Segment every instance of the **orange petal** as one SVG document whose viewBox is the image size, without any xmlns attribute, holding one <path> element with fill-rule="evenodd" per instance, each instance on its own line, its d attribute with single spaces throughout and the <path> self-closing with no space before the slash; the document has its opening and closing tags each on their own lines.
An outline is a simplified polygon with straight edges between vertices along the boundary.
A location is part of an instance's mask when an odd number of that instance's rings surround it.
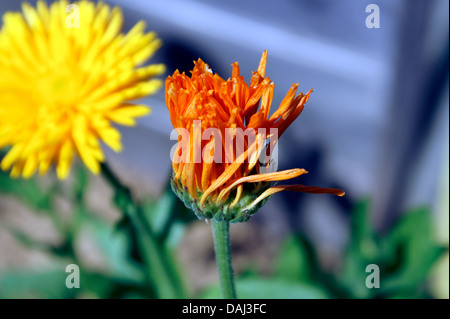
<svg viewBox="0 0 450 319">
<path fill-rule="evenodd" d="M 244 177 L 238 179 L 225 189 L 222 190 L 219 195 L 218 200 L 220 202 L 228 192 L 229 192 L 235 187 L 245 182 L 249 183 L 250 182 L 269 182 L 285 180 L 292 179 L 308 172 L 304 169 L 291 169 L 277 172 L 261 174 L 257 174 Z"/>
<path fill-rule="evenodd" d="M 226 168 L 226 169 L 209 187 L 203 194 L 200 200 L 200 205 L 202 206 L 205 202 L 209 195 L 222 185 L 226 183 L 239 168 L 242 164 L 243 163 L 235 162 Z"/>
<path fill-rule="evenodd" d="M 292 113 L 290 113 L 288 117 L 277 122 L 275 125 L 279 129 L 278 134 L 278 138 L 280 138 L 285 131 L 299 115 L 300 115 L 304 108 L 305 103 L 308 101 L 309 97 L 312 92 L 311 88 L 306 95 L 302 96 L 295 109 Z"/>
<path fill-rule="evenodd" d="M 262 54 L 259 66 L 257 71 L 261 76 L 263 79 L 265 75 L 265 73 L 267 62 L 267 57 L 268 51 L 266 50 L 264 50 L 263 54 Z"/>
<path fill-rule="evenodd" d="M 263 120 L 266 122 L 270 111 L 270 107 L 272 102 L 274 90 L 274 84 L 272 83 L 267 86 L 264 91 L 262 95 L 261 102 L 261 107 L 260 111 L 263 115 Z"/>
<path fill-rule="evenodd" d="M 235 63 L 232 63 L 233 68 L 232 71 L 232 78 L 238 78 L 240 75 L 240 70 L 238 62 L 233 62 Z"/>
<path fill-rule="evenodd" d="M 309 193 L 316 194 L 323 194 L 323 193 L 336 195 L 339 196 L 344 196 L 345 192 L 339 189 L 329 188 L 324 188 L 311 186 L 301 185 L 277 185 L 266 190 L 247 207 L 246 206 L 245 210 L 249 210 L 260 202 L 267 197 L 282 191 L 292 191 Z"/>
<path fill-rule="evenodd" d="M 253 87 L 259 84 L 264 77 L 267 63 L 267 50 L 264 50 L 263 54 L 262 54 L 259 66 L 257 72 L 255 72 L 251 79 L 250 83 L 250 87 Z"/>
<path fill-rule="evenodd" d="M 269 120 L 270 125 L 271 125 L 279 118 L 285 113 L 286 113 L 294 98 L 299 85 L 297 84 L 292 84 L 288 92 L 282 101 L 279 107 L 272 115 Z"/>
<path fill-rule="evenodd" d="M 233 208 L 239 201 L 242 195 L 243 191 L 243 187 L 244 186 L 240 185 L 237 187 L 237 191 L 236 196 L 234 200 L 230 205 L 230 208 Z"/>
<path fill-rule="evenodd" d="M 221 186 L 226 183 L 241 166 L 248 157 L 249 154 L 253 154 L 258 144 L 259 143 L 255 142 L 230 165 L 224 171 L 210 186 L 203 194 L 200 201 L 200 205 L 204 204 L 208 196 Z M 261 135 L 259 133 L 256 138 L 257 142 L 260 139 Z"/>
</svg>

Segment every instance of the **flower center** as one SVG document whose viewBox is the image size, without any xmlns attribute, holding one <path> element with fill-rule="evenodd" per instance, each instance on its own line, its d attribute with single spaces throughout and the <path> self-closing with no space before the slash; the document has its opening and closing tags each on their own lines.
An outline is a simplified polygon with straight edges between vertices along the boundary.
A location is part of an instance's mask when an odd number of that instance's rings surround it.
<svg viewBox="0 0 450 319">
<path fill-rule="evenodd" d="M 64 118 L 65 119 L 76 110 L 77 100 L 76 102 L 77 93 L 79 89 L 75 76 L 67 67 L 59 69 L 55 69 L 45 73 L 36 79 L 33 95 L 34 102 L 39 106 L 39 113 L 43 115 L 45 114 L 45 120 L 48 121 L 58 122 Z"/>
</svg>

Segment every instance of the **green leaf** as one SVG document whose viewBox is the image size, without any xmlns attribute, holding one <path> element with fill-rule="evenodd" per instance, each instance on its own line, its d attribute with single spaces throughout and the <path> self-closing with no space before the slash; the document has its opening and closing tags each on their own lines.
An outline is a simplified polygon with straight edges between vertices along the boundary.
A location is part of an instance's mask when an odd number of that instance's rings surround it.
<svg viewBox="0 0 450 319">
<path fill-rule="evenodd" d="M 93 238 L 95 244 L 105 260 L 106 273 L 112 276 L 129 280 L 135 282 L 142 282 L 145 280 L 143 271 L 134 260 L 133 261 L 130 255 L 130 248 L 131 246 L 130 239 L 126 232 L 122 232 L 103 222 L 89 215 L 83 215 L 80 228 L 82 231 L 76 233 L 76 236 L 82 236 L 88 234 Z"/>
<path fill-rule="evenodd" d="M 238 298 L 247 299 L 268 299 L 266 298 L 275 299 L 323 299 L 328 297 L 324 291 L 316 287 L 304 284 L 292 282 L 286 280 L 278 279 L 246 278 L 236 279 L 236 289 Z M 200 295 L 200 298 L 207 299 L 212 299 L 221 298 L 220 286 L 213 286 Z"/>
<path fill-rule="evenodd" d="M 349 243 L 349 249 L 352 254 L 360 255 L 359 258 L 374 262 L 379 256 L 379 250 L 377 244 L 377 237 L 371 223 L 370 218 L 369 209 L 370 201 L 366 199 L 358 202 L 352 211 L 351 218 L 351 239 Z"/>
<path fill-rule="evenodd" d="M 77 289 L 68 289 L 65 284 L 67 274 L 64 268 L 51 270 L 39 272 L 29 269 L 23 269 L 19 271 L 3 271 L 0 275 L 0 298 L 74 298 L 77 291 Z"/>
<path fill-rule="evenodd" d="M 165 239 L 165 244 L 168 249 L 172 251 L 172 250 L 177 249 L 176 248 L 178 244 L 182 239 L 184 234 L 185 234 L 185 226 L 179 221 L 174 221 L 169 228 L 168 233 Z"/>
<path fill-rule="evenodd" d="M 21 244 L 25 247 L 31 249 L 45 251 L 49 251 L 53 248 L 50 245 L 40 242 L 33 238 L 29 236 L 24 232 L 20 230 L 14 228 L 10 228 L 9 231 L 12 236 Z"/>
<path fill-rule="evenodd" d="M 283 246 L 280 253 L 276 259 L 275 274 L 278 278 L 283 278 L 287 280 L 309 282 L 311 279 L 311 262 L 305 244 L 297 236 L 293 236 L 288 238 Z"/>
<path fill-rule="evenodd" d="M 77 165 L 75 170 L 74 171 L 75 180 L 73 184 L 73 189 L 72 191 L 76 200 L 80 203 L 83 202 L 87 188 L 88 188 L 89 178 L 88 173 L 86 169 L 83 165 Z"/>
<path fill-rule="evenodd" d="M 28 180 L 22 179 L 13 179 L 9 177 L 6 173 L 0 170 L 0 192 L 11 194 L 17 197 L 33 208 L 39 211 L 42 210 L 49 210 L 51 206 L 51 199 L 50 194 L 47 194 L 39 184 L 35 178 L 29 179 Z"/>
<path fill-rule="evenodd" d="M 93 272 L 84 272 L 82 271 L 80 280 L 81 282 L 80 289 L 82 289 L 82 293 L 87 295 L 87 297 L 93 297 L 102 299 L 109 298 L 148 298 L 153 296 L 148 294 L 148 292 L 144 290 L 140 283 L 133 283 L 127 280 Z"/>
<path fill-rule="evenodd" d="M 154 200 L 150 200 L 143 204 L 142 207 L 143 214 L 148 225 L 157 237 L 163 242 L 169 250 L 173 250 L 181 240 L 184 233 L 184 223 L 176 216 L 177 204 L 178 200 L 171 190 L 172 189 L 167 189 L 160 199 Z"/>
<path fill-rule="evenodd" d="M 176 199 L 172 192 L 167 191 L 157 200 L 152 200 L 145 203 L 142 208 L 144 215 L 147 220 L 148 224 L 152 227 L 153 232 L 159 236 L 163 233 L 166 228 L 169 221 L 172 215 L 175 204 Z"/>
<path fill-rule="evenodd" d="M 391 274 L 383 283 L 382 288 L 386 291 L 390 292 L 399 290 L 404 291 L 418 290 L 428 275 L 433 265 L 449 248 L 439 246 L 434 237 L 434 231 L 430 213 L 426 208 L 420 208 L 409 213 L 403 216 L 397 224 L 386 237 L 383 243 L 386 256 L 390 263 L 396 265 L 389 270 Z"/>
<path fill-rule="evenodd" d="M 371 298 L 374 292 L 374 289 L 368 289 L 366 286 L 366 279 L 369 274 L 365 272 L 367 265 L 374 263 L 370 262 L 363 258 L 359 255 L 352 251 L 349 251 L 345 257 L 343 270 L 340 274 L 337 279 L 339 285 L 342 291 L 343 297 L 352 298 L 364 299 Z"/>
<path fill-rule="evenodd" d="M 377 237 L 371 225 L 370 219 L 369 208 L 370 201 L 366 199 L 358 202 L 352 211 L 351 218 L 351 235 L 348 246 L 344 255 L 342 269 L 337 279 L 338 287 L 341 291 L 339 293 L 342 297 L 361 298 L 371 298 L 375 292 L 373 289 L 368 289 L 364 283 L 368 274 L 365 271 L 368 264 L 380 264 L 380 251 Z"/>
</svg>

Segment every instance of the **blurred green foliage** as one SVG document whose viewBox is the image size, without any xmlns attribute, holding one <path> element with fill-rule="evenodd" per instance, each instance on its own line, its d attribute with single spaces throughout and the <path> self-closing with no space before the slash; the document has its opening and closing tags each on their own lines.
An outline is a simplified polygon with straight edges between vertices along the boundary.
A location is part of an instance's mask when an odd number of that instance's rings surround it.
<svg viewBox="0 0 450 319">
<path fill-rule="evenodd" d="M 186 226 L 195 218 L 169 189 L 158 199 L 149 200 L 136 207 L 129 207 L 130 196 L 128 189 L 117 188 L 114 201 L 123 214 L 123 218 L 115 226 L 93 213 L 86 204 L 86 190 L 89 184 L 89 175 L 84 168 L 78 168 L 74 174 L 73 184 L 68 194 L 61 191 L 60 181 L 43 187 L 38 179 L 10 179 L 7 174 L 0 172 L 0 192 L 13 195 L 37 213 L 46 214 L 53 223 L 60 237 L 59 244 L 50 244 L 38 241 L 19 229 L 7 228 L 20 243 L 31 249 L 44 251 L 56 258 L 53 269 L 1 269 L 0 274 L 0 298 L 184 298 L 188 297 L 205 298 L 220 298 L 220 290 L 217 284 L 194 296 L 187 294 L 185 274 L 175 256 L 174 251 L 182 239 Z M 239 298 L 421 298 L 432 297 L 428 292 L 426 281 L 432 266 L 447 249 L 436 244 L 429 211 L 423 208 L 405 213 L 387 234 L 380 235 L 375 232 L 369 220 L 369 200 L 357 204 L 351 215 L 351 232 L 349 242 L 339 268 L 332 271 L 326 269 L 320 262 L 317 249 L 307 237 L 297 233 L 287 239 L 274 262 L 272 275 L 268 278 L 249 270 L 235 280 Z M 76 247 L 82 236 L 89 236 L 104 261 L 102 269 L 93 269 L 87 265 Z M 72 263 L 79 265 L 81 273 L 81 288 L 69 290 L 65 285 L 66 275 L 65 266 Z M 380 288 L 367 288 L 366 283 L 366 266 L 375 263 L 380 268 Z M 73 205 L 69 220 L 64 220 L 55 204 L 56 196 L 64 196 Z"/>
<path fill-rule="evenodd" d="M 291 281 L 296 281 L 303 284 L 309 284 L 326 293 L 332 298 L 422 298 L 431 297 L 427 291 L 426 281 L 432 266 L 449 248 L 439 246 L 435 241 L 430 212 L 426 209 L 422 208 L 408 212 L 402 216 L 386 235 L 380 235 L 375 232 L 369 220 L 369 201 L 365 200 L 358 203 L 351 214 L 351 232 L 348 245 L 342 258 L 341 266 L 335 271 L 328 271 L 320 264 L 317 251 L 309 239 L 301 234 L 295 235 L 288 239 L 277 260 L 276 276 Z M 380 288 L 368 288 L 365 281 L 372 271 L 366 271 L 366 267 L 373 264 L 379 267 Z"/>
<path fill-rule="evenodd" d="M 61 181 L 46 187 L 37 179 L 11 179 L 5 172 L 0 172 L 0 192 L 14 196 L 30 207 L 32 211 L 42 215 L 47 215 L 60 235 L 59 244 L 51 244 L 39 241 L 19 229 L 7 227 L 11 234 L 21 243 L 29 249 L 44 251 L 54 257 L 54 268 L 45 270 L 27 269 L 1 269 L 0 274 L 0 298 L 73 298 L 77 297 L 100 298 L 153 298 L 161 296 L 151 281 L 150 275 L 159 276 L 159 274 L 149 274 L 148 268 L 145 264 L 142 249 L 137 243 L 149 238 L 148 234 L 139 233 L 131 221 L 127 215 L 115 226 L 93 212 L 86 205 L 86 191 L 88 187 L 88 173 L 81 167 L 76 170 L 69 194 L 62 192 Z M 178 264 L 174 257 L 173 251 L 182 237 L 186 218 L 181 216 L 190 216 L 168 190 L 159 200 L 148 200 L 139 207 L 139 212 L 143 217 L 142 222 L 153 229 L 152 237 L 157 244 L 158 258 L 164 255 L 165 268 L 174 269 L 170 283 L 176 286 L 177 298 L 185 297 Z M 104 261 L 104 266 L 101 270 L 86 266 L 77 245 L 83 236 L 88 236 Z M 65 285 L 67 274 L 64 268 L 69 264 L 77 264 L 80 270 L 81 284 L 80 289 L 68 289 Z M 58 196 L 62 196 L 72 204 L 70 220 L 64 220 L 55 203 Z"/>
</svg>

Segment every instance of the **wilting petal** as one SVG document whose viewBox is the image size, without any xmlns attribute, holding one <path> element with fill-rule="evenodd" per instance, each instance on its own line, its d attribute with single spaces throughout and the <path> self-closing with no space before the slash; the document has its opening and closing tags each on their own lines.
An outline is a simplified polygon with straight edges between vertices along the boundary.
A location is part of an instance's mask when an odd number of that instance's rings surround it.
<svg viewBox="0 0 450 319">
<path fill-rule="evenodd" d="M 256 182 L 270 182 L 286 180 L 298 177 L 298 176 L 308 173 L 305 169 L 291 169 L 288 170 L 277 172 L 250 175 L 245 177 L 240 178 L 232 183 L 231 185 L 221 191 L 217 201 L 221 201 L 227 193 L 231 191 L 235 187 L 243 183 Z"/>
<path fill-rule="evenodd" d="M 278 185 L 270 188 L 265 191 L 247 207 L 246 206 L 245 210 L 250 210 L 256 205 L 267 197 L 282 191 L 289 191 L 302 192 L 316 194 L 330 194 L 339 196 L 343 196 L 346 194 L 343 190 L 332 188 L 325 188 L 309 186 L 301 185 Z"/>
</svg>

